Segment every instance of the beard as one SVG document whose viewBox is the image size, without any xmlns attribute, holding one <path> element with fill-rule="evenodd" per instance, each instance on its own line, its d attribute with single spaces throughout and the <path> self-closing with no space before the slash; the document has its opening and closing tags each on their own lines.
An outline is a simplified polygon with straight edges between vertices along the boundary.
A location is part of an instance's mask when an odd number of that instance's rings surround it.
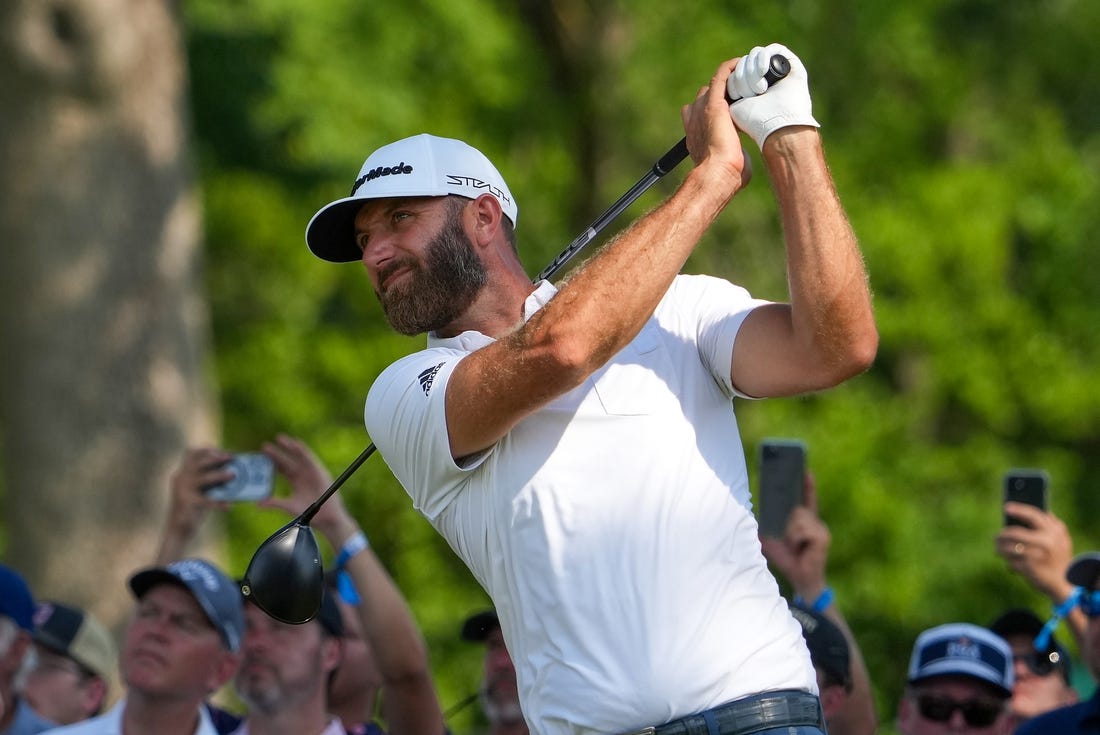
<svg viewBox="0 0 1100 735">
<path fill-rule="evenodd" d="M 378 273 L 380 283 L 396 270 L 412 266 L 412 273 L 384 293 L 378 292 L 378 296 L 388 322 L 399 333 L 409 336 L 440 330 L 460 317 L 471 305 L 487 281 L 487 273 L 462 226 L 460 217 L 452 210 L 451 216 L 425 249 L 425 262 L 423 267 L 410 258 L 389 264 Z"/>
<path fill-rule="evenodd" d="M 499 674 L 491 680 L 483 680 L 479 688 L 478 697 L 479 703 L 488 722 L 492 725 L 520 723 L 525 719 L 514 686 L 505 689 L 496 685 L 503 677 Z"/>
</svg>

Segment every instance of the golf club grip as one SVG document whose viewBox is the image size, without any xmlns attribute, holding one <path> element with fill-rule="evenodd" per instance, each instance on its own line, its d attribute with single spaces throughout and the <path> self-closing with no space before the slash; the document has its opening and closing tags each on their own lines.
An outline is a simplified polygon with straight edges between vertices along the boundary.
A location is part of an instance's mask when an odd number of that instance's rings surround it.
<svg viewBox="0 0 1100 735">
<path fill-rule="evenodd" d="M 781 54 L 775 54 L 770 57 L 768 70 L 763 77 L 768 83 L 768 89 L 777 82 L 784 78 L 789 74 L 791 67 L 789 59 L 785 56 Z M 728 103 L 732 104 L 744 98 L 739 97 L 735 99 L 731 98 L 727 93 L 726 98 Z"/>
</svg>

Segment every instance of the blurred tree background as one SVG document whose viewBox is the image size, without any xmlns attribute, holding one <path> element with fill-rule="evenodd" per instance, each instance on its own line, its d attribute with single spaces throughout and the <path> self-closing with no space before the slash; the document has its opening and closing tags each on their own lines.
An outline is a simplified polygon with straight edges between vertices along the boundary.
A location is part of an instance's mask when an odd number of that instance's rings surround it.
<svg viewBox="0 0 1100 735">
<path fill-rule="evenodd" d="M 912 641 L 922 628 L 956 619 L 986 623 L 1008 604 L 1049 608 L 993 554 L 1002 475 L 1009 467 L 1044 467 L 1052 477 L 1052 509 L 1068 523 L 1080 552 L 1100 545 L 1093 478 L 1100 469 L 1100 394 L 1092 386 L 1098 357 L 1100 196 L 1100 53 L 1095 42 L 1100 5 L 1079 0 L 1003 4 L 985 0 L 916 0 L 906 3 L 787 0 L 742 8 L 720 0 L 676 4 L 651 0 L 411 0 L 395 3 L 191 0 L 181 5 L 205 232 L 205 285 L 212 325 L 212 369 L 227 448 L 250 450 L 280 431 L 310 442 L 336 475 L 369 441 L 362 428 L 362 404 L 371 382 L 389 362 L 423 344 L 389 332 L 359 265 L 336 266 L 313 259 L 304 246 L 303 228 L 317 207 L 347 192 L 366 154 L 379 145 L 420 131 L 461 138 L 484 151 L 504 174 L 520 206 L 518 237 L 527 271 L 535 274 L 682 136 L 679 111 L 723 59 L 777 39 L 795 50 L 806 64 L 829 161 L 868 261 L 882 340 L 875 368 L 838 389 L 806 398 L 738 403 L 751 468 L 760 437 L 804 438 L 833 540 L 829 578 L 866 654 L 885 730 L 890 729 Z M 475 691 L 482 651 L 457 639 L 462 618 L 487 604 L 484 594 L 375 457 L 341 491 L 407 596 L 428 640 L 444 706 Z M 762 164 L 754 152 L 757 176 L 701 244 L 686 270 L 722 275 L 767 298 L 784 299 L 783 256 L 777 216 Z M 229 570 L 240 574 L 259 542 L 284 521 L 276 514 L 239 506 L 228 515 Z M 650 207 L 682 177 L 676 170 L 625 214 L 618 226 Z M 472 706 L 449 722 L 460 735 L 476 722 Z"/>
</svg>

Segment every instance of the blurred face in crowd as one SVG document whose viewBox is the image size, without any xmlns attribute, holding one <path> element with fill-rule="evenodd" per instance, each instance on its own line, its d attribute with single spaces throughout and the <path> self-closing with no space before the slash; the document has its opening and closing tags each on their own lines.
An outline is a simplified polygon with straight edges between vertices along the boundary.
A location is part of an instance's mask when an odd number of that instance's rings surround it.
<svg viewBox="0 0 1100 735">
<path fill-rule="evenodd" d="M 128 689 L 150 698 L 201 700 L 215 691 L 232 676 L 237 664 L 237 656 L 226 649 L 218 633 L 192 594 L 181 586 L 161 584 L 148 590 L 138 602 L 126 634 L 121 655 L 122 675 Z"/>
<path fill-rule="evenodd" d="M 35 666 L 28 675 L 22 694 L 33 709 L 44 717 L 58 724 L 71 724 L 89 718 L 101 710 L 107 691 L 106 683 L 98 676 L 89 671 L 76 661 L 54 650 L 36 644 L 37 659 Z"/>
<path fill-rule="evenodd" d="M 1074 703 L 1078 700 L 1076 692 L 1066 681 L 1061 668 L 1048 664 L 1042 655 L 1035 651 L 1032 637 L 1023 633 L 1005 636 L 1013 652 L 1015 683 L 1010 708 L 1017 722 L 1022 722 L 1054 709 Z"/>
<path fill-rule="evenodd" d="M 523 722 L 523 717 L 519 702 L 515 668 L 499 628 L 495 628 L 489 634 L 486 640 L 486 652 L 484 664 L 484 673 L 480 693 L 480 703 L 488 721 L 492 724 Z"/>
<path fill-rule="evenodd" d="M 242 647 L 242 663 L 235 679 L 237 692 L 250 709 L 268 714 L 296 707 L 299 702 L 324 695 L 329 673 L 340 664 L 340 642 L 324 634 L 321 624 L 316 620 L 300 625 L 282 623 L 271 618 L 250 603 L 245 608 L 246 629 Z"/>
<path fill-rule="evenodd" d="M 329 702 L 332 710 L 339 710 L 345 703 L 363 700 L 364 692 L 378 690 L 382 685 L 382 677 L 377 667 L 372 650 L 364 638 L 361 623 L 355 608 L 344 602 L 337 596 L 337 604 L 340 610 L 343 624 L 343 636 L 341 640 L 342 654 L 340 664 L 330 682 L 329 689 Z"/>
<path fill-rule="evenodd" d="M 1006 698 L 997 695 L 991 687 L 977 680 L 966 677 L 945 676 L 927 680 L 909 687 L 899 706 L 898 729 L 900 735 L 941 735 L 946 734 L 1007 735 L 1011 732 L 1011 721 Z"/>
<path fill-rule="evenodd" d="M 823 669 L 819 667 L 815 667 L 818 689 L 824 717 L 827 723 L 836 715 L 847 702 L 849 690 Z"/>
</svg>

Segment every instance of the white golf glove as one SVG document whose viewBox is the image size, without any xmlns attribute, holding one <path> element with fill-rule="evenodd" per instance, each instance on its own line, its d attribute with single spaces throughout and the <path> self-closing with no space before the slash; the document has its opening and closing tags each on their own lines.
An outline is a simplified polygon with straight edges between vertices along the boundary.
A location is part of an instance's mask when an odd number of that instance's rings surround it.
<svg viewBox="0 0 1100 735">
<path fill-rule="evenodd" d="M 740 60 L 727 82 L 727 91 L 730 98 L 738 101 L 730 105 L 730 112 L 737 126 L 752 137 L 761 149 L 770 134 L 784 127 L 799 125 L 821 127 L 813 117 L 806 69 L 797 56 L 782 44 L 774 43 L 764 47 L 755 47 Z M 770 89 L 764 75 L 768 71 L 771 57 L 780 53 L 790 61 L 790 71 L 787 76 L 774 83 Z"/>
</svg>

